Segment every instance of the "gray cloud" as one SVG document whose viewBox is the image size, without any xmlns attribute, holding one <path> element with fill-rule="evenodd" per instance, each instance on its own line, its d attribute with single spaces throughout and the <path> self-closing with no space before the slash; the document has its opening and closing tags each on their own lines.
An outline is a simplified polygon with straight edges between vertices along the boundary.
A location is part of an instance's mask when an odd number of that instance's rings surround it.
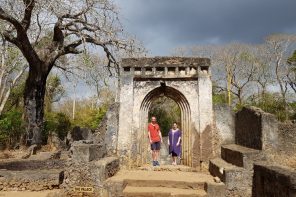
<svg viewBox="0 0 296 197">
<path fill-rule="evenodd" d="M 137 38 L 144 42 L 145 46 L 151 51 L 152 55 L 169 55 L 171 49 L 178 46 L 202 44 L 212 44 L 225 43 L 233 41 L 238 41 L 252 43 L 262 42 L 263 38 L 267 35 L 274 33 L 296 33 L 296 0 L 115 0 L 115 2 L 121 9 L 121 13 L 123 17 L 122 21 L 125 26 L 127 31 L 137 36 Z"/>
</svg>

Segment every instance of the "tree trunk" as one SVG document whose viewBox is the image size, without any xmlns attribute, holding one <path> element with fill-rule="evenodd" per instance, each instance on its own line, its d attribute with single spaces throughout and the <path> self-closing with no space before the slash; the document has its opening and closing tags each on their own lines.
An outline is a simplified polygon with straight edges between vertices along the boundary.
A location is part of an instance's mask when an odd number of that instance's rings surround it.
<svg viewBox="0 0 296 197">
<path fill-rule="evenodd" d="M 25 117 L 27 121 L 27 144 L 30 145 L 36 144 L 37 146 L 41 145 L 42 139 L 43 122 L 44 112 L 44 101 L 46 86 L 46 82 L 48 71 L 44 68 L 48 68 L 45 65 L 39 66 L 30 67 L 29 71 L 29 75 L 26 81 L 25 88 L 24 98 L 25 112 Z"/>
</svg>

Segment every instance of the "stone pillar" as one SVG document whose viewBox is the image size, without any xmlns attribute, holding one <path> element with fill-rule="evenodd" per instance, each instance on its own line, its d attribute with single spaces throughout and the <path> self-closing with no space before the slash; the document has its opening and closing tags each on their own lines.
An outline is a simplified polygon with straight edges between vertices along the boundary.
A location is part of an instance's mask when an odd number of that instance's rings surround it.
<svg viewBox="0 0 296 197">
<path fill-rule="evenodd" d="M 198 77 L 198 94 L 199 94 L 198 98 L 199 102 L 198 101 L 199 109 L 199 125 L 200 145 L 200 162 L 207 161 L 212 157 L 213 151 L 213 114 L 212 93 L 212 84 L 208 70 L 199 70 Z"/>
<path fill-rule="evenodd" d="M 131 145 L 131 137 L 133 121 L 133 72 L 129 72 L 131 73 L 124 73 L 121 75 L 120 84 L 121 89 L 120 90 L 120 96 L 119 100 L 120 104 L 119 111 L 119 119 L 118 138 L 117 154 L 122 162 L 125 163 L 125 158 L 129 157 L 129 152 Z"/>
</svg>

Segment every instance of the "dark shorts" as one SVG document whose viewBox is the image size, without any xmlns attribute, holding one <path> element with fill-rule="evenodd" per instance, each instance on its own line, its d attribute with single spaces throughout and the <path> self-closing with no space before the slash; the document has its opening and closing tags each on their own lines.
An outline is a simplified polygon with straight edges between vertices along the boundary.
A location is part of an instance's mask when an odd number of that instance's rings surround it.
<svg viewBox="0 0 296 197">
<path fill-rule="evenodd" d="M 160 150 L 161 146 L 161 143 L 159 142 L 153 142 L 151 145 L 151 150 Z"/>
<path fill-rule="evenodd" d="M 172 152 L 172 156 L 175 157 L 179 156 L 177 154 L 177 152 L 176 154 L 173 150 Z"/>
</svg>

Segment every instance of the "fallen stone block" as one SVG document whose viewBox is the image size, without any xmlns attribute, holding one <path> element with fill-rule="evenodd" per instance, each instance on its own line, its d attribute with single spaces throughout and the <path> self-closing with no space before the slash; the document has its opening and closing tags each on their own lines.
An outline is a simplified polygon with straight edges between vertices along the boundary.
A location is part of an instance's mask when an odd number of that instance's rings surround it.
<svg viewBox="0 0 296 197">
<path fill-rule="evenodd" d="M 92 161 L 97 160 L 104 157 L 105 153 L 105 148 L 103 145 L 99 144 L 91 144 L 78 141 L 80 142 L 78 143 L 74 142 L 72 145 L 71 149 L 72 153 L 72 157 L 73 161 L 82 162 L 88 162 Z"/>
</svg>

